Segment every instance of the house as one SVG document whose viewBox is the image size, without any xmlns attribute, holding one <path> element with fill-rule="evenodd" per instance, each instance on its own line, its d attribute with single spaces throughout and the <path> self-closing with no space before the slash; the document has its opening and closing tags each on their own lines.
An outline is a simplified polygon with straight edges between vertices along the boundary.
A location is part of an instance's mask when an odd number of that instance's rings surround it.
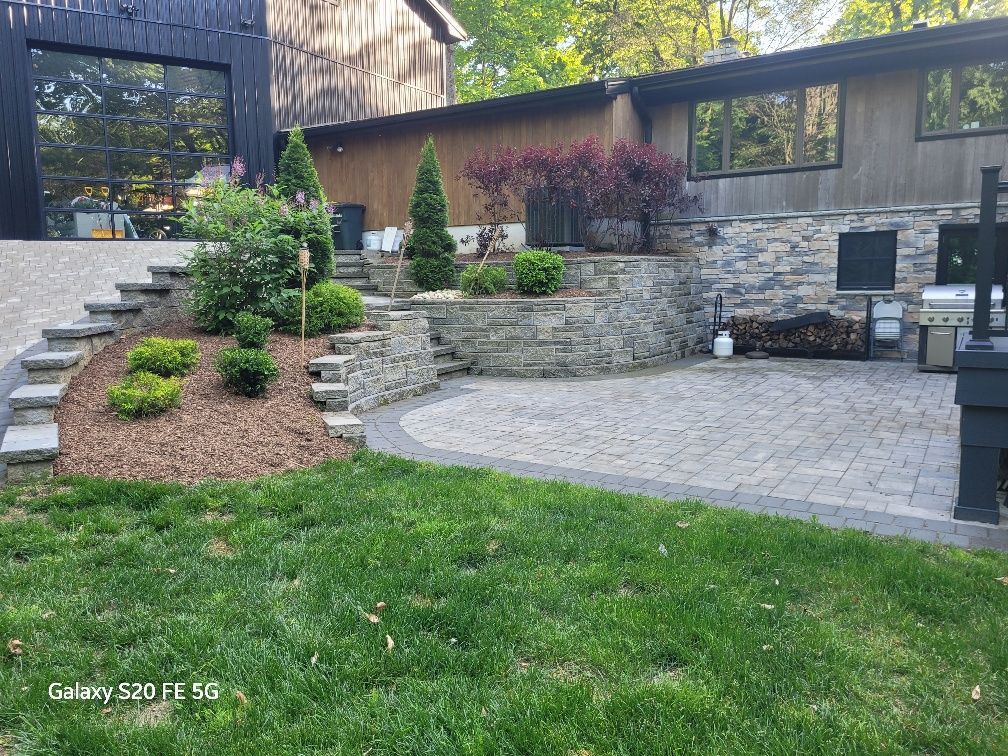
<svg viewBox="0 0 1008 756">
<path fill-rule="evenodd" d="M 0 49 L 6 69 L 0 81 L 0 190 L 0 239 L 165 239 L 177 236 L 181 197 L 191 190 L 198 172 L 225 171 L 234 155 L 244 156 L 250 175 L 271 175 L 275 161 L 275 134 L 295 126 L 364 119 L 444 105 L 451 100 L 451 45 L 466 37 L 458 22 L 435 0 L 76 0 L 72 3 L 43 0 L 0 0 Z"/>
<path fill-rule="evenodd" d="M 789 316 L 814 309 L 863 316 L 870 298 L 892 294 L 916 312 L 925 283 L 970 283 L 975 252 L 980 166 L 1008 162 L 1008 19 L 996 19 L 899 33 L 772 54 L 743 57 L 727 39 L 706 65 L 629 79 L 604 81 L 529 94 L 310 128 L 305 133 L 330 196 L 367 205 L 364 227 L 374 229 L 404 223 L 417 151 L 428 133 L 434 136 L 446 176 L 452 231 L 461 238 L 477 223 L 477 201 L 463 182 L 453 180 L 475 147 L 563 142 L 596 133 L 607 146 L 619 138 L 650 142 L 689 161 L 691 190 L 703 194 L 702 206 L 687 218 L 663 219 L 657 233 L 663 247 L 697 255 L 709 303 L 721 292 L 727 313 Z M 1001 227 L 998 281 L 1008 276 L 1008 226 Z M 522 228 L 511 228 L 511 239 L 521 241 Z"/>
</svg>

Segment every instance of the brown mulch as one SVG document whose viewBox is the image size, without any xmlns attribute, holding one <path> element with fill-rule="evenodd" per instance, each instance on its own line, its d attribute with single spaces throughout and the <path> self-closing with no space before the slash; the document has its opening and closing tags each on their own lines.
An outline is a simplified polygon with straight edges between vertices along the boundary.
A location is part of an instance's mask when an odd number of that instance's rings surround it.
<svg viewBox="0 0 1008 756">
<path fill-rule="evenodd" d="M 59 424 L 60 452 L 55 467 L 57 474 L 88 474 L 109 478 L 193 483 L 205 479 L 247 479 L 315 465 L 325 460 L 347 458 L 354 448 L 343 440 L 330 438 L 309 392 L 312 379 L 301 360 L 300 337 L 272 333 L 267 348 L 280 369 L 280 376 L 264 397 L 248 398 L 227 392 L 212 365 L 218 349 L 236 344 L 231 337 L 207 335 L 186 325 L 171 325 L 128 337 L 105 348 L 74 378 L 56 410 L 55 421 Z M 183 379 L 182 406 L 159 415 L 128 421 L 119 420 L 106 401 L 106 388 L 126 376 L 126 354 L 140 339 L 150 335 L 194 339 L 200 343 L 201 359 L 196 371 Z M 325 336 L 306 340 L 306 360 L 332 352 Z"/>
<path fill-rule="evenodd" d="M 508 290 L 491 295 L 479 295 L 474 298 L 487 299 L 506 299 L 508 300 L 519 299 L 525 300 L 534 299 L 573 298 L 603 296 L 612 294 L 612 292 L 596 290 L 592 291 L 581 289 L 561 289 L 552 294 L 539 296 L 535 295 L 525 294 L 512 290 Z"/>
</svg>

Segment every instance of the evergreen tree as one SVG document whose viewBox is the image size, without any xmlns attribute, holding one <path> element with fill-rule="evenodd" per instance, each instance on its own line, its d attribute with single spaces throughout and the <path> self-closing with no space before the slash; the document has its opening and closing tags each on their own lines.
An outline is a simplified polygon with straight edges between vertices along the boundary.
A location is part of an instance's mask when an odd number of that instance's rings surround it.
<svg viewBox="0 0 1008 756">
<path fill-rule="evenodd" d="M 323 189 L 306 143 L 302 129 L 297 125 L 291 132 L 286 146 L 279 160 L 276 184 L 283 196 L 293 199 L 300 192 L 304 192 L 306 200 L 314 199 L 320 202 L 325 202 Z"/>
<path fill-rule="evenodd" d="M 278 195 L 298 209 L 307 208 L 308 213 L 292 213 L 285 216 L 290 224 L 282 230 L 309 247 L 311 264 L 308 276 L 308 287 L 320 281 L 331 278 L 333 271 L 333 257 L 334 247 L 331 218 L 326 208 L 326 198 L 300 127 L 295 127 L 279 160 L 275 188 Z"/>
<path fill-rule="evenodd" d="M 413 224 L 413 231 L 406 243 L 405 252 L 411 259 L 411 270 L 416 281 L 424 290 L 434 290 L 452 287 L 456 277 L 453 263 L 457 245 L 455 239 L 447 232 L 448 217 L 448 202 L 445 194 L 441 170 L 436 153 L 433 139 L 429 136 L 422 150 L 416 174 L 416 182 L 409 206 L 409 214 Z"/>
</svg>

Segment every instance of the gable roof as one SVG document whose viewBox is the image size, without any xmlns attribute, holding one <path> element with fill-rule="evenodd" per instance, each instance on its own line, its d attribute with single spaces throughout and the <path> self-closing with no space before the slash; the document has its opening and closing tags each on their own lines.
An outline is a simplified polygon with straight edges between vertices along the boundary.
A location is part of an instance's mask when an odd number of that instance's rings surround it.
<svg viewBox="0 0 1008 756">
<path fill-rule="evenodd" d="M 438 16 L 442 23 L 450 41 L 454 42 L 465 41 L 468 37 L 466 31 L 454 16 L 443 6 L 436 0 L 424 0 L 424 4 L 427 6 Z"/>
</svg>

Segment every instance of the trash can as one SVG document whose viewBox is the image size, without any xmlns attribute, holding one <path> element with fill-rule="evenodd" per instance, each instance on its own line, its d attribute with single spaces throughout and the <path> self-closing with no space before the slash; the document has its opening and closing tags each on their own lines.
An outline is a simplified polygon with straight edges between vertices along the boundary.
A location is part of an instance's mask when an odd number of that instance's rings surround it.
<svg viewBox="0 0 1008 756">
<path fill-rule="evenodd" d="M 335 248 L 339 250 L 353 250 L 362 249 L 363 217 L 366 205 L 354 203 L 335 203 L 336 212 L 341 216 L 339 221 L 333 225 L 333 236 Z"/>
</svg>

